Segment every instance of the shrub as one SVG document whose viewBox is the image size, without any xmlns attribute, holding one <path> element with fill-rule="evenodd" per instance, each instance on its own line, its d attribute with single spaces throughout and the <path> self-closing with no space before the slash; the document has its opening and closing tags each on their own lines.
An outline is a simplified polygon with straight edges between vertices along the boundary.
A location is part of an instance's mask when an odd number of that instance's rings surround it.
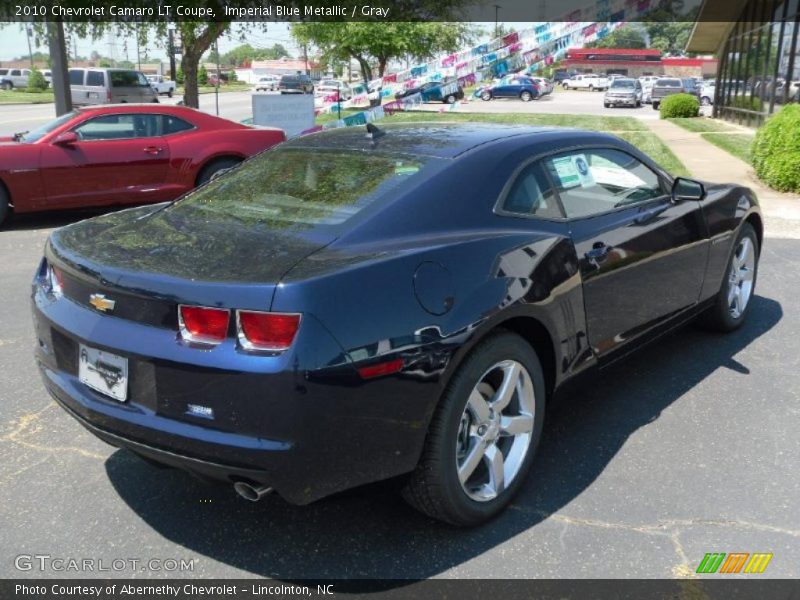
<svg viewBox="0 0 800 600">
<path fill-rule="evenodd" d="M 42 72 L 34 68 L 31 72 L 28 79 L 28 83 L 27 92 L 40 92 L 46 89 L 48 85 L 46 80 Z"/>
<path fill-rule="evenodd" d="M 792 104 L 785 106 L 776 114 L 767 120 L 765 124 L 757 131 L 752 147 L 753 165 L 759 178 L 771 187 L 778 190 L 800 192 L 800 105 Z"/>
<path fill-rule="evenodd" d="M 184 83 L 184 74 L 182 68 L 183 67 L 178 67 L 178 68 L 175 75 L 176 75 L 175 79 L 177 84 L 182 86 Z"/>
<path fill-rule="evenodd" d="M 737 96 L 732 98 L 729 104 L 730 107 L 756 111 L 762 111 L 763 104 L 761 99 L 757 97 L 743 96 Z"/>
<path fill-rule="evenodd" d="M 682 93 L 669 96 L 660 101 L 660 119 L 675 118 L 686 118 L 697 117 L 699 113 L 699 100 L 694 96 L 689 94 Z"/>
<path fill-rule="evenodd" d="M 208 73 L 205 66 L 201 65 L 199 70 L 197 79 L 199 85 L 203 86 L 208 84 Z"/>
<path fill-rule="evenodd" d="M 235 70 L 231 70 L 228 75 L 228 79 L 229 83 L 233 83 L 238 81 L 238 79 L 237 74 Z"/>
</svg>

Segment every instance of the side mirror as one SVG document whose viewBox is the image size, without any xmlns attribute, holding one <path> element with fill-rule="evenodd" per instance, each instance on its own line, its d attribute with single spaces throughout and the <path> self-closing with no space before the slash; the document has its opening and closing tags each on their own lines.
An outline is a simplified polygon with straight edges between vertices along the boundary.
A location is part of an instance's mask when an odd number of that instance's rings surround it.
<svg viewBox="0 0 800 600">
<path fill-rule="evenodd" d="M 671 192 L 672 199 L 676 202 L 693 200 L 694 201 L 699 201 L 705 198 L 706 194 L 704 186 L 701 182 L 681 177 L 678 177 L 674 180 Z"/>
<path fill-rule="evenodd" d="M 79 137 L 75 132 L 69 131 L 70 132 L 65 132 L 57 136 L 53 142 L 53 144 L 60 146 L 71 146 L 79 141 Z"/>
</svg>

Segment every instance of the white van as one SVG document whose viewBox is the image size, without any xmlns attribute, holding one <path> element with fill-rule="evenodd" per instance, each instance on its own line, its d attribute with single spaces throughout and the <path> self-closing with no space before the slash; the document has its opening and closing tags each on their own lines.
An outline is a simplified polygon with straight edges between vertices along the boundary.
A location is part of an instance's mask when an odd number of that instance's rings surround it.
<svg viewBox="0 0 800 600">
<path fill-rule="evenodd" d="M 158 102 L 158 95 L 144 75 L 140 72 L 128 69 L 102 68 L 73 68 L 68 70 L 72 100 L 74 106 L 102 104 Z"/>
</svg>

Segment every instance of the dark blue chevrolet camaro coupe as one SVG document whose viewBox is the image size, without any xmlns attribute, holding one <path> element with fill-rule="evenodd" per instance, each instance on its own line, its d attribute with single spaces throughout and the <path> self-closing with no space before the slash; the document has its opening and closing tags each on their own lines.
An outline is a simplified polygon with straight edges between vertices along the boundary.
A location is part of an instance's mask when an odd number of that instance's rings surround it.
<svg viewBox="0 0 800 600">
<path fill-rule="evenodd" d="M 152 461 L 232 484 L 240 495 L 255 501 L 273 489 L 291 503 L 304 504 L 347 488 L 404 474 L 404 496 L 419 510 L 455 525 L 474 525 L 500 512 L 523 483 L 540 439 L 546 407 L 564 383 L 622 357 L 650 339 L 697 316 L 720 331 L 740 327 L 752 304 L 763 224 L 755 195 L 746 187 L 702 183 L 672 176 L 628 143 L 610 135 L 577 130 L 467 124 L 406 124 L 370 130 L 341 129 L 298 138 L 261 154 L 175 202 L 117 212 L 58 229 L 51 235 L 32 287 L 38 362 L 47 390 L 65 410 L 98 437 Z"/>
</svg>

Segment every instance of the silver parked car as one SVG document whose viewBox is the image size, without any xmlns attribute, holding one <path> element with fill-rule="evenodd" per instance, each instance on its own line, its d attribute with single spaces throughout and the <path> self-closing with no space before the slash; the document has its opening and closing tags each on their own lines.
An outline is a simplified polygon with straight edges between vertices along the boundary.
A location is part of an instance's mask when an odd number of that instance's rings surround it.
<svg viewBox="0 0 800 600">
<path fill-rule="evenodd" d="M 8 69 L 8 72 L 0 77 L 0 89 L 9 90 L 16 88 L 27 88 L 31 69 Z"/>
<path fill-rule="evenodd" d="M 146 77 L 140 72 L 129 69 L 101 68 L 74 68 L 69 70 L 69 76 L 72 100 L 73 106 L 86 105 L 124 103 L 158 102 L 158 95 Z"/>
<path fill-rule="evenodd" d="M 636 79 L 619 77 L 613 80 L 609 88 L 604 95 L 604 107 L 608 108 L 616 106 L 628 106 L 637 108 L 641 106 L 643 97 L 643 90 L 640 81 Z"/>
</svg>

